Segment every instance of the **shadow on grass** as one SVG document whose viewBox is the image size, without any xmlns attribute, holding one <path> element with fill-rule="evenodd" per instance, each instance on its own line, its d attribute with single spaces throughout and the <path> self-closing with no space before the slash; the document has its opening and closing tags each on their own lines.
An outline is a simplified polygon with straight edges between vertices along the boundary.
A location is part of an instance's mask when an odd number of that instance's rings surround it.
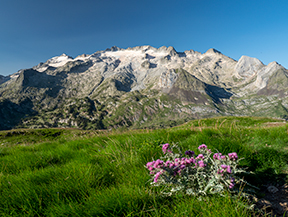
<svg viewBox="0 0 288 217">
<path fill-rule="evenodd" d="M 288 163 L 288 154 L 269 148 L 263 148 L 256 151 L 245 157 L 245 166 L 248 166 L 248 170 L 253 172 L 253 174 L 248 174 L 244 176 L 247 181 L 252 184 L 259 187 L 265 185 L 270 184 L 277 185 L 275 184 L 283 185 L 287 179 L 288 175 L 284 170 L 285 167 Z"/>
</svg>

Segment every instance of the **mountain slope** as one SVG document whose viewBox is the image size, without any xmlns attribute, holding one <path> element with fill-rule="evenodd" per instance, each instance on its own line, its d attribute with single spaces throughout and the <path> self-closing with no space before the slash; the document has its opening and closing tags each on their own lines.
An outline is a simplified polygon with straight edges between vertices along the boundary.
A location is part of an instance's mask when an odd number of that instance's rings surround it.
<svg viewBox="0 0 288 217">
<path fill-rule="evenodd" d="M 65 54 L 52 58 L 29 69 L 21 70 L 9 76 L 0 76 L 0 101 L 1 107 L 0 116 L 1 120 L 0 129 L 9 129 L 17 127 L 78 127 L 86 129 L 97 129 L 112 128 L 124 126 L 137 128 L 173 126 L 191 119 L 221 115 L 242 115 L 265 116 L 284 118 L 288 117 L 287 109 L 288 71 L 276 62 L 272 62 L 266 66 L 258 59 L 245 56 L 241 57 L 239 61 L 234 60 L 211 48 L 204 54 L 191 50 L 177 53 L 173 47 L 166 47 L 156 48 L 149 46 L 138 46 L 138 47 L 123 49 L 115 47 L 89 55 L 85 54 L 73 58 Z"/>
</svg>

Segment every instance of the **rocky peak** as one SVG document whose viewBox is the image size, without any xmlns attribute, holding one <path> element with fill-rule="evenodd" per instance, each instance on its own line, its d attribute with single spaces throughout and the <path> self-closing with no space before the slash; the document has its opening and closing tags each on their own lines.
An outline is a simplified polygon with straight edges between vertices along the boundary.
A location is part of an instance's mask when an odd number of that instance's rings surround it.
<svg viewBox="0 0 288 217">
<path fill-rule="evenodd" d="M 163 46 L 157 49 L 159 53 L 160 52 L 167 52 L 168 55 L 172 56 L 176 56 L 178 54 L 174 47 L 170 46 L 169 47 Z"/>
<path fill-rule="evenodd" d="M 89 56 L 90 55 L 84 54 L 80 55 L 78 55 L 75 59 L 81 58 L 85 58 Z"/>
<path fill-rule="evenodd" d="M 58 57 L 62 57 L 73 58 L 69 56 L 68 55 L 64 53 L 62 54 Z"/>
<path fill-rule="evenodd" d="M 258 70 L 264 66 L 264 65 L 261 61 L 256 58 L 254 58 L 246 56 L 242 56 L 236 65 L 235 68 L 236 73 L 242 77 L 249 77 L 255 74 Z"/>
<path fill-rule="evenodd" d="M 53 67 L 57 67 L 61 66 L 65 64 L 69 61 L 72 61 L 73 59 L 72 57 L 67 55 L 64 52 L 62 55 L 53 57 L 45 62 L 45 64 Z"/>
<path fill-rule="evenodd" d="M 168 51 L 170 56 L 177 56 L 178 53 L 176 51 L 174 47 L 170 46 L 169 46 L 167 50 Z"/>
<path fill-rule="evenodd" d="M 142 52 L 146 52 L 150 50 L 156 51 L 154 50 L 157 50 L 153 47 L 149 45 L 145 45 L 143 46 L 137 47 L 139 48 L 135 50 L 141 50 Z"/>
<path fill-rule="evenodd" d="M 211 55 L 217 54 L 221 54 L 221 52 L 213 48 L 211 48 L 207 50 L 205 54 L 213 54 Z"/>
<path fill-rule="evenodd" d="M 276 68 L 274 69 L 278 68 L 276 69 L 283 68 L 284 68 L 282 65 L 275 61 L 271 62 L 266 66 L 269 68 Z"/>
<path fill-rule="evenodd" d="M 111 48 L 108 48 L 104 51 L 118 51 L 123 50 L 123 49 L 116 46 L 112 46 Z"/>
<path fill-rule="evenodd" d="M 195 51 L 191 49 L 192 50 L 187 50 L 183 52 L 186 54 L 202 54 L 199 52 Z"/>
</svg>

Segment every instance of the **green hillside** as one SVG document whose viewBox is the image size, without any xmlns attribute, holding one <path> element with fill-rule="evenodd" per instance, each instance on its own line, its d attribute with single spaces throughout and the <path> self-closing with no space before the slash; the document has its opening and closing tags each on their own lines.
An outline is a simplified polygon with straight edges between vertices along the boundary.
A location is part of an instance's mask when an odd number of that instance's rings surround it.
<svg viewBox="0 0 288 217">
<path fill-rule="evenodd" d="M 261 198 L 268 196 L 265 186 L 272 185 L 277 187 L 279 191 L 287 179 L 288 165 L 288 125 L 282 120 L 266 118 L 238 117 L 219 117 L 217 118 L 195 120 L 173 128 L 153 130 L 116 130 L 106 131 L 67 129 L 45 129 L 0 131 L 0 216 L 168 216 L 264 216 L 273 210 L 274 215 L 278 211 L 275 207 L 259 210 Z M 145 167 L 146 163 L 163 155 L 161 145 L 165 143 L 177 144 L 184 150 L 193 150 L 198 154 L 198 146 L 205 143 L 213 152 L 217 151 L 225 154 L 236 152 L 240 158 L 244 158 L 239 165 L 254 174 L 243 174 L 244 179 L 260 189 L 254 192 L 255 200 L 250 199 L 225 193 L 226 197 L 215 195 L 205 196 L 201 198 L 180 194 L 169 197 L 160 196 L 161 187 L 151 187 L 149 171 Z M 247 209 L 255 203 L 255 208 Z"/>
</svg>

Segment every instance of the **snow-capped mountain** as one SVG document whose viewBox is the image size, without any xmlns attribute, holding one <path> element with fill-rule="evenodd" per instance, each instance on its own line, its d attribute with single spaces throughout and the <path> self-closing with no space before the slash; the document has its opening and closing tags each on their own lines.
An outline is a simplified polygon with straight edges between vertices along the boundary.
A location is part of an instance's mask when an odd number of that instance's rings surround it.
<svg viewBox="0 0 288 217">
<path fill-rule="evenodd" d="M 276 62 L 265 65 L 259 60 L 251 57 L 243 56 L 237 61 L 226 56 L 214 49 L 210 49 L 203 54 L 192 50 L 177 53 L 173 47 L 165 47 L 156 48 L 149 46 L 139 46 L 131 48 L 123 49 L 115 47 L 89 55 L 85 54 L 73 58 L 64 54 L 52 58 L 29 69 L 22 70 L 9 76 L 0 76 L 0 117 L 4 120 L 0 125 L 0 129 L 8 129 L 14 127 L 60 127 L 105 128 L 124 126 L 141 127 L 168 126 L 194 118 L 222 115 L 247 115 L 270 116 L 282 118 L 288 117 L 287 105 L 288 77 L 288 71 Z"/>
</svg>

